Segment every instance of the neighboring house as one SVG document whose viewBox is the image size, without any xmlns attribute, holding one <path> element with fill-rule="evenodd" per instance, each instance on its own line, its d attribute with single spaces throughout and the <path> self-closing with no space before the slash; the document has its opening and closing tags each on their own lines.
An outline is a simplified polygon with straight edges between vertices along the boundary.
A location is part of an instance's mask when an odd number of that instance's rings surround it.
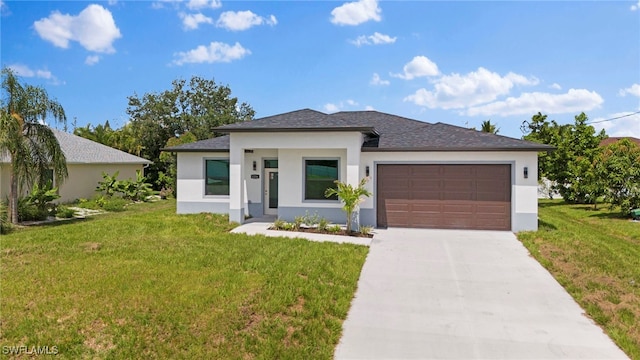
<svg viewBox="0 0 640 360">
<path fill-rule="evenodd" d="M 147 160 L 81 137 L 54 129 L 52 129 L 66 157 L 68 172 L 68 178 L 61 184 L 53 184 L 59 187 L 60 202 L 70 202 L 80 198 L 92 198 L 96 193 L 96 189 L 99 181 L 103 180 L 102 172 L 112 175 L 119 170 L 118 179 L 136 178 L 136 170 L 141 170 L 151 162 Z M 0 155 L 0 199 L 4 199 L 9 196 L 11 169 L 10 158 L 6 155 Z"/>
<path fill-rule="evenodd" d="M 324 191 L 336 180 L 356 184 L 364 177 L 371 178 L 366 187 L 374 194 L 360 205 L 360 224 L 377 226 L 506 230 L 517 231 L 537 229 L 537 168 L 538 152 L 550 150 L 549 146 L 439 123 L 432 124 L 374 111 L 341 112 L 330 115 L 307 109 L 219 127 L 214 130 L 228 135 L 164 149 L 177 153 L 178 180 L 177 213 L 228 213 L 231 221 L 243 222 L 246 215 L 260 217 L 265 214 L 291 220 L 296 216 L 316 213 L 334 222 L 346 222 L 339 200 L 324 198 Z"/>
<path fill-rule="evenodd" d="M 639 138 L 631 137 L 609 137 L 605 139 L 604 139 L 600 142 L 599 146 L 603 147 L 614 143 L 619 141 L 623 139 L 627 139 L 635 143 L 639 146 L 640 146 L 640 140 Z"/>
</svg>

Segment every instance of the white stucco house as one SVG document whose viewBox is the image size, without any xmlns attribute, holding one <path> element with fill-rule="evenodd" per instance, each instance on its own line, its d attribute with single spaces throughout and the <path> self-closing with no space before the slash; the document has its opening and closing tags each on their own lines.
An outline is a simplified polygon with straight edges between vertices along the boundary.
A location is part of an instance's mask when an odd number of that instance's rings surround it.
<svg viewBox="0 0 640 360">
<path fill-rule="evenodd" d="M 339 223 L 345 221 L 339 200 L 324 198 L 324 191 L 336 180 L 356 184 L 364 177 L 370 178 L 366 186 L 374 194 L 360 205 L 359 224 L 378 226 L 501 230 L 520 231 L 537 229 L 537 168 L 538 152 L 551 150 L 549 146 L 439 123 L 433 124 L 374 111 L 339 112 L 331 115 L 306 109 L 225 126 L 214 129 L 227 135 L 165 149 L 177 154 L 178 177 L 177 213 L 209 212 L 229 214 L 230 220 L 242 223 L 247 215 L 258 217 L 271 214 L 289 221 L 307 211 Z"/>
<path fill-rule="evenodd" d="M 142 171 L 146 165 L 151 164 L 149 160 L 136 156 L 75 135 L 54 129 L 52 129 L 67 160 L 68 178 L 61 184 L 56 184 L 60 198 L 56 201 L 63 203 L 73 201 L 80 198 L 90 198 L 95 195 L 98 182 L 103 180 L 102 172 L 112 175 L 119 170 L 118 179 L 136 179 L 136 171 Z M 0 154 L 0 200 L 8 197 L 10 189 L 11 165 L 9 156 Z M 30 189 L 22 189 L 27 192 Z"/>
</svg>

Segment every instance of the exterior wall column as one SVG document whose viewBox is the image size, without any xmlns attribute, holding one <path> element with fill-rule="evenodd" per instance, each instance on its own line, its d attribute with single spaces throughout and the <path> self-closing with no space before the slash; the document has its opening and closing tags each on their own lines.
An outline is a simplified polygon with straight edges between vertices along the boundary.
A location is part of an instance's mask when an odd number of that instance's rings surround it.
<svg viewBox="0 0 640 360">
<path fill-rule="evenodd" d="M 347 148 L 347 154 L 346 159 L 347 163 L 346 170 L 346 183 L 355 187 L 359 184 L 360 168 L 360 163 L 361 143 L 350 144 Z M 357 225 L 359 228 L 360 222 L 360 213 L 359 209 L 354 215 L 353 224 L 356 225 L 353 230 L 358 230 Z"/>
<path fill-rule="evenodd" d="M 237 222 L 242 224 L 244 221 L 244 203 L 245 205 L 243 179 L 244 181 L 244 148 L 234 145 L 234 134 L 231 134 L 230 144 L 229 177 L 230 186 L 229 193 L 229 220 L 232 222 Z"/>
</svg>

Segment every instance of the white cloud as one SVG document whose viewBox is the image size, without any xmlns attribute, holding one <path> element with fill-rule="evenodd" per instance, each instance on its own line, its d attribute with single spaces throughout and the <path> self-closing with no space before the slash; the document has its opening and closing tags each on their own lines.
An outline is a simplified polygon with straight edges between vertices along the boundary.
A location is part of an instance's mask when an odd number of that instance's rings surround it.
<svg viewBox="0 0 640 360">
<path fill-rule="evenodd" d="M 616 137 L 633 137 L 640 138 L 640 114 L 636 114 L 611 121 L 601 122 L 596 122 L 606 119 L 621 117 L 630 114 L 627 112 L 625 113 L 616 113 L 608 115 L 606 118 L 597 118 L 592 120 L 597 123 L 592 124 L 597 131 L 604 129 L 609 136 Z"/>
<path fill-rule="evenodd" d="M 391 76 L 401 78 L 406 80 L 410 80 L 418 77 L 435 76 L 439 74 L 438 68 L 436 64 L 425 56 L 415 56 L 412 60 L 403 67 L 403 74 L 390 74 Z"/>
<path fill-rule="evenodd" d="M 14 71 L 16 75 L 24 77 L 33 78 L 39 78 L 49 80 L 52 84 L 57 85 L 61 83 L 58 80 L 49 70 L 39 69 L 32 69 L 28 66 L 23 64 L 12 64 L 7 67 Z"/>
<path fill-rule="evenodd" d="M 174 6 L 176 8 L 184 1 L 182 0 L 157 0 L 159 1 L 152 2 L 151 7 L 154 9 L 163 9 L 165 4 L 170 4 Z"/>
<path fill-rule="evenodd" d="M 173 63 L 180 66 L 186 63 L 208 63 L 229 62 L 240 59 L 251 54 L 251 51 L 245 48 L 239 43 L 237 42 L 232 46 L 228 44 L 219 42 L 212 42 L 207 46 L 201 45 L 194 49 L 184 52 L 180 52 L 173 54 L 177 59 L 173 61 Z"/>
<path fill-rule="evenodd" d="M 635 11 L 639 9 L 640 9 L 640 1 L 636 2 L 638 3 L 633 4 L 630 8 L 631 11 Z"/>
<path fill-rule="evenodd" d="M 209 24 L 213 24 L 213 19 L 204 15 L 200 13 L 192 14 L 179 13 L 179 17 L 182 19 L 184 28 L 187 30 L 193 30 L 198 28 L 200 24 L 205 23 Z"/>
<path fill-rule="evenodd" d="M 61 13 L 57 11 L 52 12 L 50 16 L 34 22 L 34 26 L 36 31 L 42 39 L 49 41 L 58 47 L 65 48 L 69 48 L 69 41 L 77 41 L 86 49 L 90 51 L 104 53 L 114 53 L 113 42 L 121 36 L 120 30 L 116 27 L 114 20 L 110 11 L 99 5 L 93 4 L 88 6 L 76 16 Z"/>
<path fill-rule="evenodd" d="M 481 116 L 497 115 L 501 116 L 520 115 L 530 114 L 540 112 L 548 114 L 571 113 L 577 113 L 594 109 L 599 107 L 605 101 L 597 92 L 584 89 L 569 89 L 568 93 L 560 94 L 555 94 L 536 92 L 522 94 L 518 97 L 510 97 L 504 100 L 470 108 L 463 112 L 467 115 L 472 116 L 483 115 Z"/>
<path fill-rule="evenodd" d="M 197 10 L 201 9 L 206 8 L 216 9 L 221 7 L 222 5 L 220 0 L 191 0 L 187 3 L 186 7 L 192 10 Z"/>
<path fill-rule="evenodd" d="M 96 55 L 89 55 L 85 60 L 85 64 L 91 66 L 99 62 L 100 60 L 100 56 Z"/>
<path fill-rule="evenodd" d="M 331 13 L 332 17 L 331 22 L 337 25 L 357 25 L 372 20 L 379 22 L 381 19 L 381 10 L 378 6 L 377 0 L 359 0 L 359 1 L 347 3 L 333 9 Z"/>
<path fill-rule="evenodd" d="M 4 16 L 10 15 L 11 13 L 5 1 L 1 0 L 0 1 L 0 14 Z"/>
<path fill-rule="evenodd" d="M 368 105 L 366 107 L 365 105 L 365 110 L 368 111 L 373 111 L 377 110 L 372 106 Z"/>
<path fill-rule="evenodd" d="M 626 96 L 627 94 L 632 95 L 638 97 L 640 97 L 640 84 L 634 84 L 627 88 L 619 90 L 619 95 L 622 96 Z"/>
<path fill-rule="evenodd" d="M 330 113 L 334 113 L 340 111 L 339 106 L 332 103 L 328 103 L 324 105 L 324 108 L 325 112 Z"/>
<path fill-rule="evenodd" d="M 330 113 L 334 113 L 342 110 L 347 107 L 353 108 L 358 106 L 359 104 L 355 101 L 351 99 L 346 99 L 348 100 L 341 101 L 337 103 L 329 103 L 325 104 L 323 108 L 324 108 L 325 112 Z"/>
<path fill-rule="evenodd" d="M 363 45 L 373 45 L 390 44 L 395 43 L 398 37 L 391 37 L 391 36 L 375 32 L 373 35 L 367 36 L 362 35 L 354 40 L 350 40 L 351 43 L 359 47 Z"/>
<path fill-rule="evenodd" d="M 242 31 L 258 25 L 269 25 L 273 26 L 277 24 L 277 20 L 275 16 L 271 15 L 267 18 L 259 16 L 250 11 L 240 11 L 236 12 L 232 11 L 227 11 L 222 13 L 216 23 L 216 26 L 231 31 Z"/>
<path fill-rule="evenodd" d="M 418 105 L 430 108 L 455 109 L 469 107 L 485 103 L 496 100 L 499 96 L 507 95 L 515 85 L 535 85 L 539 83 L 539 80 L 535 78 L 530 78 L 517 74 L 511 72 L 504 76 L 498 74 L 481 67 L 476 71 L 463 75 L 455 73 L 449 75 L 444 75 L 437 79 L 433 80 L 434 88 L 432 91 L 422 88 L 403 100 L 410 101 Z"/>
<path fill-rule="evenodd" d="M 370 82 L 371 85 L 379 85 L 383 86 L 390 85 L 390 81 L 381 79 L 379 75 L 380 74 L 374 73 Z"/>
<path fill-rule="evenodd" d="M 551 88 L 556 90 L 560 90 L 563 88 L 557 83 L 553 83 L 553 84 L 549 86 Z"/>
</svg>

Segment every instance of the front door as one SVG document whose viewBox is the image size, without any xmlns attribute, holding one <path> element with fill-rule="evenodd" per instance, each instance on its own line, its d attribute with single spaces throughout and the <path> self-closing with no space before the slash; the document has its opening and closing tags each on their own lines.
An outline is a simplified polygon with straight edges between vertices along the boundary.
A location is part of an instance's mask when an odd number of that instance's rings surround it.
<svg viewBox="0 0 640 360">
<path fill-rule="evenodd" d="M 266 168 L 264 177 L 265 181 L 264 188 L 264 213 L 267 215 L 277 215 L 278 201 L 278 168 Z"/>
</svg>

